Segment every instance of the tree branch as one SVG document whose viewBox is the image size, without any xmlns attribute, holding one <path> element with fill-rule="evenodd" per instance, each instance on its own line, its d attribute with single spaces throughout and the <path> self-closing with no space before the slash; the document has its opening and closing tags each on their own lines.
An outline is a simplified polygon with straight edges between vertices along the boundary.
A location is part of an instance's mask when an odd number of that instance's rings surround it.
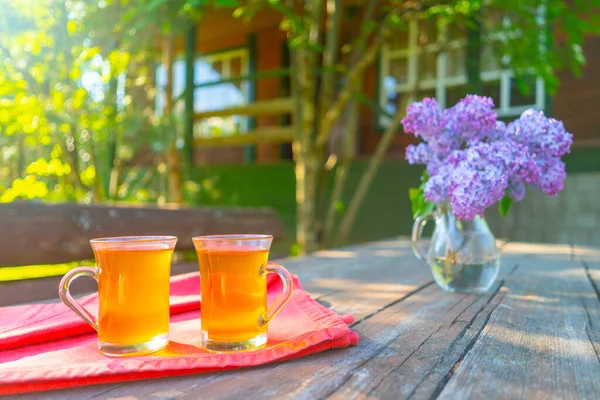
<svg viewBox="0 0 600 400">
<path fill-rule="evenodd" d="M 398 107 L 395 115 L 389 125 L 384 132 L 382 137 L 377 145 L 375 153 L 370 160 L 366 170 L 362 175 L 357 188 L 353 194 L 347 213 L 344 216 L 339 229 L 339 236 L 342 243 L 347 242 L 351 228 L 354 222 L 359 209 L 380 165 L 385 156 L 395 134 L 398 126 L 402 119 L 406 114 L 406 108 L 410 100 L 415 97 L 418 92 L 420 84 L 420 66 L 417 66 L 416 76 L 411 89 L 403 98 L 403 104 Z M 442 45 L 438 51 L 443 51 L 447 44 L 447 42 Z"/>
<path fill-rule="evenodd" d="M 331 246 L 333 242 L 333 236 L 338 207 L 341 199 L 347 178 L 349 168 L 350 160 L 352 156 L 358 127 L 358 117 L 359 109 L 356 101 L 352 102 L 348 101 L 351 107 L 344 106 L 342 113 L 339 118 L 343 118 L 343 114 L 346 114 L 346 122 L 340 137 L 342 144 L 342 148 L 338 155 L 339 166 L 335 169 L 334 185 L 327 209 L 322 211 L 324 212 L 323 220 L 324 220 L 321 237 L 322 243 L 322 247 L 327 248 Z M 367 40 L 372 32 L 376 29 L 377 25 L 373 21 L 374 15 L 380 0 L 369 0 L 363 15 L 360 32 L 355 41 L 349 60 L 348 65 L 352 66 L 356 64 L 364 50 Z M 320 118 L 323 119 L 330 101 L 332 94 L 329 94 L 322 99 L 327 99 L 327 103 L 322 103 Z M 328 174 L 324 171 L 322 171 L 323 186 L 326 184 Z M 362 87 L 360 78 L 356 85 Z M 353 95 L 357 88 L 353 86 Z M 324 204 L 325 200 L 323 197 L 322 201 Z"/>
<path fill-rule="evenodd" d="M 363 20 L 361 26 L 361 31 L 354 44 L 352 54 L 350 58 L 350 65 L 354 65 L 356 63 L 365 47 L 368 38 L 372 30 L 369 27 L 370 23 L 373 19 L 376 10 L 380 0 L 370 0 L 366 7 Z"/>
<path fill-rule="evenodd" d="M 323 247 L 328 248 L 334 245 L 334 235 L 336 218 L 338 211 L 337 205 L 341 201 L 349 170 L 352 157 L 352 153 L 354 149 L 354 142 L 359 123 L 359 102 L 353 101 L 346 113 L 347 123 L 346 121 L 343 147 L 340 156 L 340 162 L 336 169 L 335 174 L 334 185 L 328 209 L 325 218 L 323 237 Z"/>
<path fill-rule="evenodd" d="M 333 95 L 333 74 L 332 70 L 337 60 L 337 56 L 339 39 L 341 14 L 341 0 L 327 0 L 327 33 L 325 45 L 325 51 L 323 57 L 323 73 L 321 83 L 320 109 L 319 114 L 320 119 L 324 116 Z"/>
<path fill-rule="evenodd" d="M 321 75 L 319 95 L 315 96 L 315 101 L 318 105 L 318 111 L 314 126 L 315 131 L 318 127 L 318 123 L 324 116 L 333 97 L 334 89 L 334 76 L 333 69 L 336 63 L 339 49 L 340 24 L 342 9 L 342 0 L 326 0 L 327 20 L 326 18 L 327 30 L 325 41 L 325 48 L 323 56 L 323 66 Z M 323 230 L 322 223 L 324 216 L 324 208 L 325 208 L 328 177 L 327 171 L 320 167 L 317 173 L 317 190 L 315 228 L 317 232 L 318 241 L 321 241 Z M 316 148 L 321 163 L 323 163 L 325 156 L 325 148 Z"/>
<path fill-rule="evenodd" d="M 352 97 L 352 87 L 370 65 L 374 62 L 379 51 L 391 33 L 390 23 L 393 17 L 403 17 L 421 11 L 429 6 L 422 2 L 408 1 L 390 11 L 378 25 L 378 29 L 373 42 L 359 61 L 353 65 L 347 75 L 347 79 L 343 88 L 335 102 L 330 108 L 321 122 L 316 143 L 316 147 L 323 147 L 325 144 L 333 126 L 343 112 L 345 106 Z"/>
<path fill-rule="evenodd" d="M 347 82 L 344 89 L 340 93 L 334 103 L 329 109 L 321 121 L 318 133 L 316 144 L 317 148 L 322 148 L 325 144 L 333 126 L 340 117 L 343 112 L 344 108 L 352 96 L 351 88 L 369 66 L 374 62 L 379 51 L 385 40 L 389 34 L 389 28 L 384 27 L 377 36 L 373 43 L 369 48 L 362 58 L 350 71 L 347 76 Z"/>
</svg>

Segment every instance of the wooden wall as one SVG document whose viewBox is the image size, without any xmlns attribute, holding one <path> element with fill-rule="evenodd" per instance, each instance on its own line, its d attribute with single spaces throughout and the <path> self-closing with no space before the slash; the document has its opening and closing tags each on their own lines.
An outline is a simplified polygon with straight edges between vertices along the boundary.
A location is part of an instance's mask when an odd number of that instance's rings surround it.
<svg viewBox="0 0 600 400">
<path fill-rule="evenodd" d="M 551 116 L 563 121 L 567 129 L 575 135 L 575 145 L 581 146 L 600 147 L 600 41 L 600 37 L 590 37 L 586 37 L 583 50 L 587 61 L 583 68 L 581 77 L 577 78 L 569 71 L 563 71 L 559 73 L 560 85 L 556 94 L 550 101 L 550 112 Z"/>
</svg>

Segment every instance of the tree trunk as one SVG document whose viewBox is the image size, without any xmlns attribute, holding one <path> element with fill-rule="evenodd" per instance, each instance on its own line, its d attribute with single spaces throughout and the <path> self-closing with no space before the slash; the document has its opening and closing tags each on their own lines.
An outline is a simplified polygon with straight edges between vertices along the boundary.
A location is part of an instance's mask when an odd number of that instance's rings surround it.
<svg viewBox="0 0 600 400">
<path fill-rule="evenodd" d="M 297 216 L 296 229 L 297 242 L 300 255 L 311 253 L 317 250 L 317 242 L 315 226 L 315 212 L 317 167 L 318 165 L 316 157 L 312 156 L 304 149 L 298 143 L 294 143 L 293 149 L 295 161 L 296 189 Z"/>
<path fill-rule="evenodd" d="M 184 200 L 182 188 L 182 175 L 180 166 L 181 164 L 181 158 L 179 152 L 174 143 L 167 155 L 167 162 L 169 173 L 169 184 L 170 202 L 179 204 L 183 204 Z"/>
<path fill-rule="evenodd" d="M 341 201 L 351 162 L 354 156 L 356 134 L 358 130 L 359 116 L 360 108 L 358 102 L 354 101 L 349 104 L 346 115 L 345 134 L 342 139 L 343 143 L 340 153 L 340 162 L 335 172 L 334 185 L 329 205 L 325 219 L 323 237 L 323 248 L 331 248 L 334 244 L 334 237 L 336 217 L 338 213 L 338 205 Z"/>
<path fill-rule="evenodd" d="M 354 223 L 357 214 L 377 171 L 387 152 L 398 126 L 405 115 L 408 102 L 416 96 L 419 90 L 420 80 L 419 68 L 418 67 L 410 92 L 405 95 L 402 100 L 402 104 L 399 104 L 397 111 L 389 125 L 384 132 L 378 144 L 375 152 L 369 161 L 367 169 L 362 175 L 358 185 L 353 195 L 346 213 L 340 225 L 339 232 L 340 241 L 344 244 L 348 242 L 350 231 Z M 438 50 L 438 54 L 445 48 L 446 43 Z M 423 57 L 419 57 L 423 63 L 424 61 Z M 422 49 L 423 43 L 420 44 Z"/>
<path fill-rule="evenodd" d="M 108 144 L 109 164 L 110 171 L 108 189 L 108 197 L 113 200 L 118 198 L 118 184 L 121 166 L 120 160 L 117 154 L 118 142 L 118 136 L 116 119 L 117 109 L 116 101 L 117 97 L 118 84 L 116 75 L 112 77 L 109 83 L 108 107 L 113 110 L 110 117 L 110 133 L 111 137 Z"/>
<path fill-rule="evenodd" d="M 320 83 L 319 92 L 316 97 L 318 106 L 318 110 L 317 119 L 314 125 L 316 130 L 320 125 L 320 122 L 325 116 L 333 99 L 335 83 L 336 79 L 333 72 L 333 69 L 337 62 L 339 50 L 339 40 L 341 28 L 342 8 L 341 0 L 326 0 L 326 12 L 327 10 L 326 23 L 327 27 L 325 39 L 325 46 L 322 58 L 322 71 L 320 74 Z M 324 231 L 324 226 L 323 222 L 325 219 L 327 200 L 327 189 L 330 175 L 329 170 L 331 169 L 320 166 L 317 171 L 316 181 L 317 187 L 315 210 L 314 216 L 315 220 L 314 226 L 316 237 L 319 247 L 322 247 Z M 317 148 L 319 161 L 320 165 L 324 165 L 328 155 L 328 150 L 326 145 L 321 148 Z"/>
<path fill-rule="evenodd" d="M 315 102 L 315 83 L 314 78 L 315 56 L 306 49 L 291 50 L 293 55 L 292 60 L 292 67 L 295 72 L 292 77 L 292 93 L 299 101 L 298 123 L 297 139 L 293 145 L 293 149 L 295 165 L 296 181 L 297 224 L 296 229 L 297 242 L 300 254 L 313 253 L 317 248 L 315 224 L 316 185 L 318 162 L 318 154 L 313 144 L 314 130 L 314 120 L 316 111 Z"/>
<path fill-rule="evenodd" d="M 117 106 L 118 76 L 115 75 L 115 71 L 111 71 L 111 78 L 109 82 L 109 94 L 105 100 L 105 102 L 112 111 L 110 115 L 110 138 L 108 142 L 109 170 L 107 193 L 109 198 L 114 200 L 118 199 L 118 190 L 122 167 L 120 159 L 118 155 L 118 148 L 120 140 L 120 136 L 119 128 L 116 121 L 118 111 Z M 112 6 L 113 17 L 117 20 L 121 18 L 121 6 L 120 1 L 116 1 Z M 110 41 L 109 48 L 110 52 L 117 49 L 120 44 L 118 39 L 116 38 Z"/>
<path fill-rule="evenodd" d="M 174 128 L 172 110 L 173 112 L 173 74 L 174 52 L 174 41 L 170 38 L 165 38 L 163 45 L 163 52 L 164 62 L 167 74 L 167 79 L 165 89 L 165 102 L 164 119 L 169 122 L 166 135 L 169 143 L 168 148 L 165 154 L 168 172 L 168 197 L 170 202 L 182 204 L 183 202 L 181 166 L 181 158 L 176 147 L 177 138 L 177 134 Z"/>
<path fill-rule="evenodd" d="M 345 117 L 345 132 L 341 138 L 342 144 L 339 152 L 340 156 L 339 164 L 335 172 L 334 185 L 325 218 L 322 241 L 322 247 L 329 248 L 334 245 L 334 238 L 336 218 L 339 211 L 339 207 L 346 183 L 351 161 L 356 156 L 356 137 L 358 130 L 360 108 L 357 101 L 350 101 L 346 108 Z M 361 24 L 361 29 L 355 41 L 349 63 L 350 66 L 354 66 L 360 61 L 365 49 L 369 35 L 369 26 L 372 21 L 379 2 L 379 0 L 369 0 L 365 8 Z M 362 76 L 354 82 L 348 82 L 348 89 L 353 92 L 362 90 Z"/>
</svg>

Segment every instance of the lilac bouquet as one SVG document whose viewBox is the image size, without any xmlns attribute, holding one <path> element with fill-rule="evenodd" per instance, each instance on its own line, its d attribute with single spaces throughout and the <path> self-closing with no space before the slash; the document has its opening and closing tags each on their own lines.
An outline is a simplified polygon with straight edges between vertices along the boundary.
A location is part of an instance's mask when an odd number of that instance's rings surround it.
<svg viewBox="0 0 600 400">
<path fill-rule="evenodd" d="M 422 183 L 420 204 L 449 202 L 455 215 L 460 219 L 472 219 L 477 215 L 482 215 L 489 206 L 501 202 L 501 212 L 505 214 L 512 200 L 519 201 L 524 198 L 526 185 L 537 188 L 547 195 L 553 196 L 561 191 L 566 177 L 565 164 L 560 158 L 571 150 L 572 135 L 566 131 L 562 122 L 546 117 L 541 111 L 527 110 L 516 120 L 507 124 L 497 120 L 493 100 L 487 97 L 468 95 L 454 106 L 443 111 L 434 98 L 426 98 L 407 107 L 407 113 L 402 122 L 405 131 L 421 138 L 424 142 L 406 147 L 406 158 L 410 164 L 425 164 L 428 178 Z M 416 214 L 424 210 L 415 204 L 416 193 L 414 188 L 411 197 Z"/>
</svg>

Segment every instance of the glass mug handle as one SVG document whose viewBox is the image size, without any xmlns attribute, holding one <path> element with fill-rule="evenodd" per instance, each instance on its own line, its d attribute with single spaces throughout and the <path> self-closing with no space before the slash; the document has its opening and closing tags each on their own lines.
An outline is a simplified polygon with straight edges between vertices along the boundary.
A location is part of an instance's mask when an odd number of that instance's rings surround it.
<svg viewBox="0 0 600 400">
<path fill-rule="evenodd" d="M 70 284 L 77 278 L 84 276 L 90 277 L 98 281 L 97 268 L 89 267 L 78 267 L 66 273 L 59 284 L 59 296 L 62 302 L 93 328 L 97 331 L 96 318 L 76 301 L 71 295 L 69 291 Z"/>
<path fill-rule="evenodd" d="M 276 273 L 281 279 L 283 286 L 283 291 L 278 297 L 265 314 L 259 317 L 259 322 L 260 326 L 263 326 L 270 322 L 275 315 L 281 310 L 291 297 L 293 288 L 293 283 L 291 274 L 283 266 L 276 264 L 267 264 L 263 271 L 267 274 L 272 273 Z"/>
<path fill-rule="evenodd" d="M 427 262 L 426 257 L 419 247 L 419 242 L 425 226 L 428 221 L 434 217 L 434 213 L 430 211 L 430 213 L 424 216 L 418 216 L 415 220 L 413 225 L 412 234 L 412 249 L 414 254 L 420 261 Z"/>
</svg>

